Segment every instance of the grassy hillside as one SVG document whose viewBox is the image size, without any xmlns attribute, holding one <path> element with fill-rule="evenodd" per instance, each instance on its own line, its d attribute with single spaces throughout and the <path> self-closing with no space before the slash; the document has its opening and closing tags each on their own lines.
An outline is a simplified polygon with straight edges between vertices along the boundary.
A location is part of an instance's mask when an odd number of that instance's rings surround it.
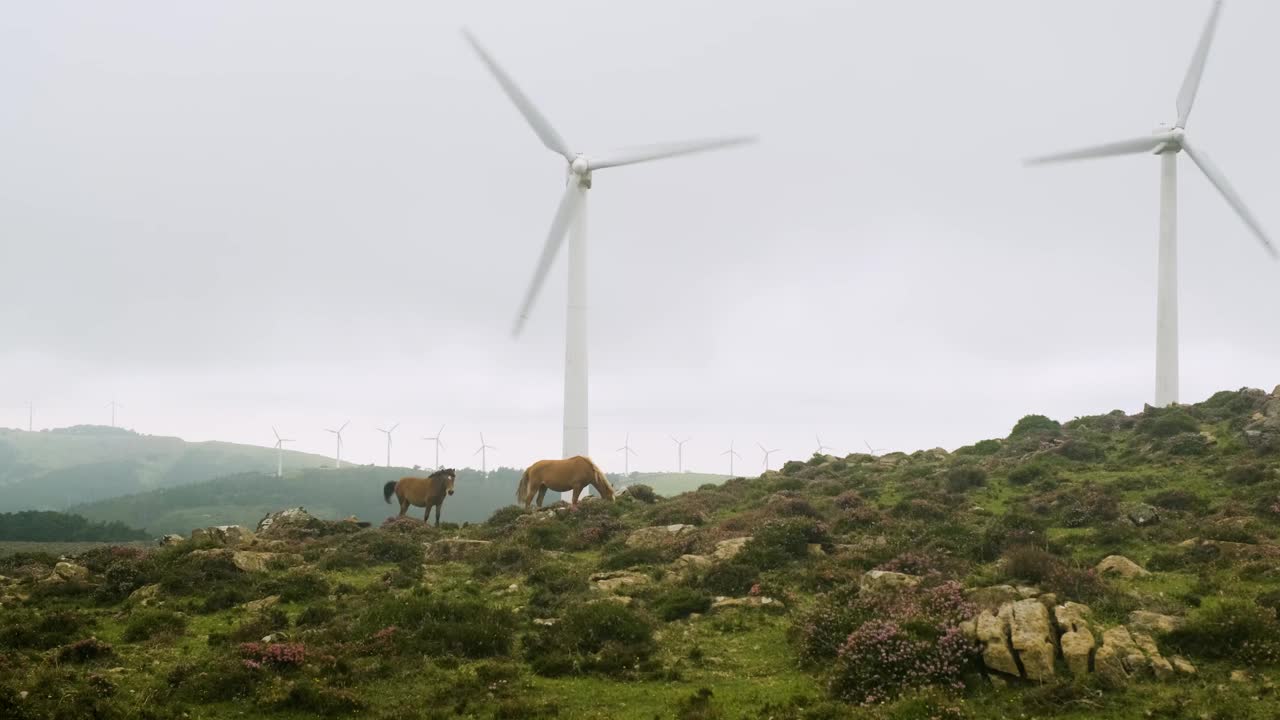
<svg viewBox="0 0 1280 720">
<path fill-rule="evenodd" d="M 646 484 L 659 494 L 668 497 L 695 490 L 700 487 L 707 484 L 719 484 L 730 478 L 726 475 L 703 473 L 655 473 L 633 472 L 628 476 L 616 475 L 610 475 L 611 482 L 619 488 L 634 484 Z"/>
<path fill-rule="evenodd" d="M 0 662 L 0 716 L 31 718 L 197 717 L 576 718 L 983 720 L 990 718 L 1269 720 L 1280 714 L 1280 392 L 1223 392 L 1194 406 L 1055 421 L 1027 415 L 1005 436 L 956 450 L 794 461 L 761 477 L 736 479 L 666 499 L 638 492 L 539 513 L 503 508 L 482 524 L 436 530 L 412 519 L 372 528 L 301 518 L 249 538 L 211 536 L 149 551 L 97 549 L 64 566 L 32 555 L 0 560 Z"/>
<path fill-rule="evenodd" d="M 220 442 L 189 443 L 178 438 L 144 435 L 123 429 L 97 426 L 77 426 L 38 432 L 0 429 L 0 506 L 7 510 L 38 509 L 65 509 L 72 505 L 160 488 L 178 486 L 236 473 L 273 471 L 276 465 L 275 449 Z M 331 462 L 325 457 L 286 450 L 284 461 L 286 469 L 315 468 Z"/>
</svg>

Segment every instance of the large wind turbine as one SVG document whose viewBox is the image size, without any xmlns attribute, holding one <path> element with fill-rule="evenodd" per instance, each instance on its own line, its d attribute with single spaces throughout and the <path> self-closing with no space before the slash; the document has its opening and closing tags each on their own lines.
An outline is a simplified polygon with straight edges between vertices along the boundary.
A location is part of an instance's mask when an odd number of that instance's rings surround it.
<svg viewBox="0 0 1280 720">
<path fill-rule="evenodd" d="M 817 443 L 817 448 L 815 452 L 816 455 L 825 455 L 824 450 L 831 450 L 832 448 L 825 446 L 822 442 L 820 436 L 815 435 L 815 439 Z"/>
<path fill-rule="evenodd" d="M 116 427 L 116 413 L 117 409 L 125 407 L 114 400 L 110 401 L 107 405 L 111 410 L 111 427 Z"/>
<path fill-rule="evenodd" d="M 629 457 L 632 455 L 639 455 L 629 446 L 629 433 L 627 433 L 624 440 L 624 445 L 615 451 L 618 452 L 623 453 L 624 459 L 624 476 L 629 477 Z"/>
<path fill-rule="evenodd" d="M 479 447 L 473 455 L 480 455 L 482 463 L 482 475 L 487 476 L 487 450 L 492 449 L 496 450 L 497 448 L 486 443 L 483 433 L 481 431 L 480 435 L 481 443 Z"/>
<path fill-rule="evenodd" d="M 339 429 L 325 429 L 325 431 L 334 434 L 336 439 L 335 469 L 340 469 L 341 465 L 342 433 L 350 422 L 348 419 Z"/>
<path fill-rule="evenodd" d="M 569 235 L 567 316 L 562 449 L 564 457 L 589 454 L 588 422 L 587 247 L 586 202 L 594 171 L 738 145 L 754 141 L 752 137 L 730 137 L 637 147 L 592 157 L 573 150 L 496 61 L 469 32 L 464 30 L 464 35 L 505 92 L 546 147 L 564 158 L 568 165 L 566 187 L 554 216 L 531 282 L 524 297 L 512 334 L 519 335 L 566 235 Z"/>
<path fill-rule="evenodd" d="M 673 436 L 670 436 L 672 441 L 677 445 L 677 458 L 678 462 L 677 467 L 677 473 L 683 473 L 683 448 L 685 444 L 691 440 L 691 437 L 687 437 L 683 440 L 680 440 Z"/>
<path fill-rule="evenodd" d="M 375 428 L 386 435 L 387 443 L 387 449 L 386 466 L 391 468 L 392 433 L 398 428 L 399 424 L 398 422 L 387 429 Z"/>
<path fill-rule="evenodd" d="M 779 449 L 768 449 L 762 444 L 758 442 L 757 444 L 763 454 L 764 466 L 764 471 L 769 472 L 769 458 L 774 453 L 779 452 Z"/>
<path fill-rule="evenodd" d="M 729 449 L 721 453 L 722 456 L 727 455 L 729 459 L 729 473 L 730 477 L 735 477 L 734 468 L 734 457 L 741 459 L 741 455 L 734 450 L 734 443 L 731 439 Z"/>
<path fill-rule="evenodd" d="M 439 459 L 439 455 L 440 451 L 443 447 L 443 443 L 441 439 L 445 425 L 442 425 L 435 436 L 422 438 L 425 440 L 432 441 L 435 447 L 435 469 L 442 469 Z"/>
<path fill-rule="evenodd" d="M 1183 150 L 1222 195 L 1274 259 L 1278 254 L 1259 223 L 1221 172 L 1210 160 L 1203 150 L 1189 142 L 1185 129 L 1196 97 L 1222 6 L 1222 0 L 1215 0 L 1176 100 L 1177 118 L 1174 127 L 1162 126 L 1151 135 L 1028 160 L 1029 165 L 1130 154 L 1150 153 L 1161 156 L 1160 225 L 1157 277 L 1157 306 L 1155 406 L 1162 407 L 1177 403 L 1179 395 L 1177 287 L 1177 154 Z"/>
<path fill-rule="evenodd" d="M 273 425 L 272 429 L 276 439 L 276 443 L 274 447 L 277 451 L 277 478 L 283 477 L 283 444 L 289 442 L 293 442 L 293 439 L 282 438 L 275 427 Z"/>
</svg>

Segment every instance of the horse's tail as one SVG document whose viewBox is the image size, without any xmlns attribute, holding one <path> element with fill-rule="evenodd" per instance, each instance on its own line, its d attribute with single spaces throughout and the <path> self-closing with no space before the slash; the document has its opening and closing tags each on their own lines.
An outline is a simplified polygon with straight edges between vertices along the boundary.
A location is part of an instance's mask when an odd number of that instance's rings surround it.
<svg viewBox="0 0 1280 720">
<path fill-rule="evenodd" d="M 384 486 L 383 491 L 384 495 L 384 499 L 389 505 L 391 496 L 395 493 L 397 483 L 394 481 L 389 481 Z"/>
<path fill-rule="evenodd" d="M 606 476 L 600 468 L 589 458 L 585 458 L 592 468 L 596 482 L 596 486 L 600 491 L 602 496 L 606 496 L 607 492 L 607 499 L 612 500 L 614 494 L 613 489 Z"/>
<path fill-rule="evenodd" d="M 527 498 L 532 494 L 529 487 L 530 474 L 528 469 L 526 469 L 523 474 L 519 483 L 516 494 L 518 503 L 522 504 L 527 502 Z"/>
</svg>

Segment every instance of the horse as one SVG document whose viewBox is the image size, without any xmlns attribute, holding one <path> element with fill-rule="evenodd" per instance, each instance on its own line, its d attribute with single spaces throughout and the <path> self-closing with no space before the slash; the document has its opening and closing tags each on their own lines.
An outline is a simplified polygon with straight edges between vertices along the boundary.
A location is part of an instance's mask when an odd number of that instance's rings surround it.
<svg viewBox="0 0 1280 720">
<path fill-rule="evenodd" d="M 450 468 L 438 470 L 426 478 L 416 477 L 403 477 L 397 482 L 387 482 L 384 486 L 384 499 L 389 504 L 392 494 L 396 495 L 400 505 L 399 517 L 403 517 L 410 506 L 425 507 L 424 522 L 429 522 L 432 506 L 436 512 L 436 528 L 440 523 L 440 513 L 446 495 L 454 495 L 454 485 L 456 478 L 456 471 Z"/>
<path fill-rule="evenodd" d="M 541 508 L 545 494 L 548 489 L 561 492 L 572 490 L 572 505 L 577 506 L 579 495 L 583 489 L 589 485 L 595 488 L 603 498 L 613 501 L 615 492 L 604 474 L 589 458 L 581 455 L 561 460 L 541 460 L 528 467 L 523 474 L 516 492 L 518 502 L 528 509 L 536 494 L 537 506 Z"/>
</svg>

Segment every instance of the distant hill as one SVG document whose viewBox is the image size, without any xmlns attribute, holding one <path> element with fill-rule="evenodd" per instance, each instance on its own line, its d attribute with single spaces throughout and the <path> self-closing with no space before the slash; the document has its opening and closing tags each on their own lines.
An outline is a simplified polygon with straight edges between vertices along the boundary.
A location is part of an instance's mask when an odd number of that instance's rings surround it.
<svg viewBox="0 0 1280 720">
<path fill-rule="evenodd" d="M 0 428 L 0 506 L 6 510 L 62 510 L 72 505 L 163 488 L 175 487 L 244 472 L 271 472 L 277 466 L 275 449 L 222 442 L 188 442 L 175 437 L 145 435 L 118 428 L 84 425 L 36 432 Z M 286 469 L 317 468 L 329 462 L 327 457 L 286 450 L 283 461 Z"/>
<path fill-rule="evenodd" d="M 626 476 L 609 474 L 610 482 L 620 489 L 628 485 L 643 484 L 652 487 L 659 495 L 670 497 L 683 493 L 693 491 L 706 484 L 720 484 L 731 477 L 727 475 L 700 473 L 652 473 L 634 472 Z"/>
<path fill-rule="evenodd" d="M 187 533 L 193 528 L 236 523 L 251 528 L 268 512 L 299 505 L 318 518 L 335 519 L 351 516 L 377 524 L 399 511 L 394 497 L 391 504 L 385 503 L 381 489 L 386 482 L 421 471 L 363 466 L 335 469 L 307 469 L 288 473 L 281 479 L 272 474 L 244 473 L 193 484 L 103 500 L 73 507 L 73 511 L 94 521 L 121 522 L 129 526 L 145 528 L 153 534 Z M 442 522 L 477 522 L 488 518 L 495 509 L 515 503 L 515 490 L 522 470 L 501 467 L 485 476 L 476 470 L 459 469 L 454 495 L 445 500 Z M 423 508 L 412 508 L 409 513 L 421 518 Z"/>
<path fill-rule="evenodd" d="M 148 533 L 117 522 L 103 523 L 90 522 L 81 516 L 56 512 L 36 511 L 22 511 L 14 513 L 0 513 L 0 541 L 49 542 L 108 542 L 142 540 L 148 539 Z"/>
</svg>

